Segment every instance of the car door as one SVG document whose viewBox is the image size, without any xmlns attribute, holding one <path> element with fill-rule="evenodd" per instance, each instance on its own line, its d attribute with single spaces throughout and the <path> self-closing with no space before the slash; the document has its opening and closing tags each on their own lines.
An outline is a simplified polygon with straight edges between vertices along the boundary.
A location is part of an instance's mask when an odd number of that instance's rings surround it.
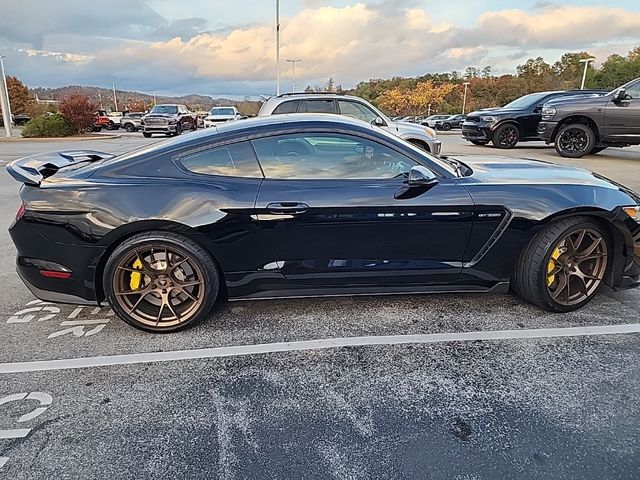
<svg viewBox="0 0 640 480">
<path fill-rule="evenodd" d="M 522 138 L 538 137 L 537 128 L 542 118 L 542 107 L 544 103 L 558 97 L 560 95 L 549 95 L 539 99 L 532 105 L 525 110 L 522 114 L 517 117 L 522 130 Z"/>
<path fill-rule="evenodd" d="M 452 180 L 444 177 L 434 186 L 404 197 L 398 195 L 406 186 L 405 175 L 417 162 L 390 144 L 351 134 L 317 132 L 274 136 L 252 141 L 265 177 L 255 204 L 265 248 L 270 251 L 271 267 L 279 269 L 291 283 L 302 287 L 329 288 L 339 286 L 395 286 L 445 284 L 455 281 L 461 270 L 461 263 L 472 225 L 472 201 L 467 191 Z"/>
<path fill-rule="evenodd" d="M 640 80 L 626 87 L 626 98 L 618 101 L 609 100 L 606 107 L 604 125 L 605 123 L 605 136 L 612 140 L 624 142 L 626 140 L 636 141 L 640 140 Z"/>
</svg>

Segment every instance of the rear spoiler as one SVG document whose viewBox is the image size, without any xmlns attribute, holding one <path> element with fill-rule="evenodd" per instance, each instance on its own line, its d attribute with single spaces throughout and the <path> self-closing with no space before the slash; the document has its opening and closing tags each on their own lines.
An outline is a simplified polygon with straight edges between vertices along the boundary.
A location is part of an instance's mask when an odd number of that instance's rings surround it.
<svg viewBox="0 0 640 480">
<path fill-rule="evenodd" d="M 53 152 L 33 155 L 12 161 L 6 167 L 7 172 L 15 179 L 20 182 L 25 184 L 38 186 L 45 179 L 54 175 L 62 168 L 75 164 L 113 158 L 115 155 L 97 151 L 89 150 L 69 150 L 71 151 Z"/>
</svg>

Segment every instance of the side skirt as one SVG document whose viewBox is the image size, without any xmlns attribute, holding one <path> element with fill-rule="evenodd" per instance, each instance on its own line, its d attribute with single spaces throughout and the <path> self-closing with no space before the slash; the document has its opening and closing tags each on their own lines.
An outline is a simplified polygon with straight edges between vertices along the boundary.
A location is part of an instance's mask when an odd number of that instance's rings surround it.
<svg viewBox="0 0 640 480">
<path fill-rule="evenodd" d="M 412 295 L 417 294 L 462 293 L 507 293 L 509 290 L 509 282 L 500 282 L 488 288 L 474 285 L 443 285 L 421 286 L 381 287 L 374 287 L 328 288 L 309 288 L 265 291 L 243 296 L 229 298 L 228 301 L 266 300 L 296 298 L 331 297 L 356 296 Z"/>
</svg>

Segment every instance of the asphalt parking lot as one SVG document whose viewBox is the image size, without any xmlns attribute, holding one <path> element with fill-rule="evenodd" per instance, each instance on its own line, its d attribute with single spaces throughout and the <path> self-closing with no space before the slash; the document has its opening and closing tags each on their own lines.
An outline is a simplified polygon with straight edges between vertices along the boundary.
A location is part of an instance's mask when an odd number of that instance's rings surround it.
<svg viewBox="0 0 640 480">
<path fill-rule="evenodd" d="M 387 478 L 497 479 L 640 478 L 640 290 L 620 292 L 605 291 L 583 310 L 560 316 L 543 312 L 509 295 L 450 295 L 343 298 L 241 302 L 218 305 L 213 317 L 189 330 L 171 335 L 151 335 L 132 329 L 113 316 L 109 309 L 45 304 L 34 299 L 14 273 L 14 249 L 6 230 L 19 206 L 18 185 L 2 170 L 0 179 L 0 283 L 0 478 L 24 479 L 43 478 L 319 478 L 358 479 Z M 442 135 L 444 154 L 503 154 L 581 165 L 640 190 L 640 148 L 608 151 L 569 163 L 537 141 L 508 152 L 469 145 L 456 135 Z M 0 141 L 0 167 L 15 158 L 44 151 L 83 148 L 119 153 L 162 139 L 145 139 L 138 133 L 107 140 L 38 142 Z"/>
</svg>

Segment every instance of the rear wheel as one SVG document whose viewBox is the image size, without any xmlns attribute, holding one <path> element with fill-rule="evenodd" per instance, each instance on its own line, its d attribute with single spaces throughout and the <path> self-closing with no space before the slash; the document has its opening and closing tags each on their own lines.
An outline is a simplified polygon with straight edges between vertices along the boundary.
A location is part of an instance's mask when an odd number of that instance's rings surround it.
<svg viewBox="0 0 640 480">
<path fill-rule="evenodd" d="M 593 151 L 596 140 L 595 134 L 589 126 L 582 124 L 571 124 L 562 127 L 559 132 L 555 140 L 555 148 L 558 154 L 564 157 L 571 158 L 579 158 Z"/>
<path fill-rule="evenodd" d="M 495 147 L 503 149 L 510 149 L 515 147 L 518 143 L 520 134 L 518 129 L 515 125 L 511 124 L 505 124 L 497 128 L 493 135 L 492 143 Z"/>
<path fill-rule="evenodd" d="M 125 131 L 130 132 L 130 133 L 135 131 L 135 128 L 133 124 L 129 123 L 126 123 L 124 127 Z"/>
<path fill-rule="evenodd" d="M 106 264 L 103 280 L 104 289 L 108 302 L 116 314 L 123 320 L 136 328 L 151 332 L 170 332 L 182 329 L 205 317 L 210 311 L 219 293 L 220 285 L 220 277 L 214 262 L 207 252 L 194 242 L 185 237 L 169 232 L 149 232 L 134 236 L 127 240 L 112 253 Z"/>
<path fill-rule="evenodd" d="M 451 130 L 451 125 L 447 123 L 446 123 L 442 125 L 442 129 L 443 131 L 447 131 Z"/>
<path fill-rule="evenodd" d="M 560 220 L 550 224 L 535 237 L 521 254 L 516 268 L 514 288 L 520 297 L 546 310 L 560 312 L 576 310 L 590 301 L 595 295 L 603 283 L 609 260 L 609 244 L 607 232 L 598 224 L 585 217 L 576 217 Z"/>
</svg>

